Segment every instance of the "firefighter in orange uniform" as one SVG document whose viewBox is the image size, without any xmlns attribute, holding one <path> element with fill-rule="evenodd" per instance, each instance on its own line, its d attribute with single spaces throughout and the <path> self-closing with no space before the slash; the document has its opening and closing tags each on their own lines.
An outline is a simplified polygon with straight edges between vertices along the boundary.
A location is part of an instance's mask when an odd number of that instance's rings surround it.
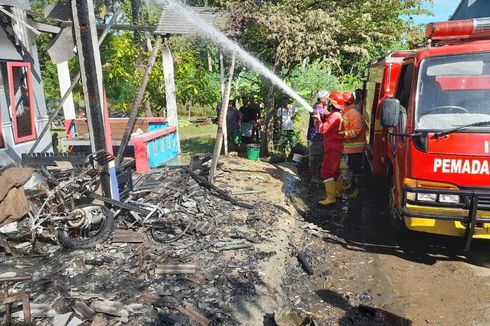
<svg viewBox="0 0 490 326">
<path fill-rule="evenodd" d="M 321 175 L 325 188 L 326 194 L 326 199 L 319 202 L 320 204 L 325 206 L 333 204 L 336 202 L 336 187 L 337 189 L 341 186 L 340 177 L 340 165 L 342 157 L 344 142 L 344 136 L 340 131 L 342 127 L 342 116 L 341 112 L 344 108 L 344 99 L 341 93 L 335 91 L 330 93 L 329 98 L 329 109 L 331 112 L 323 122 L 319 114 L 313 115 L 316 121 L 319 132 L 323 135 L 323 161 Z"/>
<path fill-rule="evenodd" d="M 344 147 L 343 153 L 348 156 L 348 165 L 353 176 L 350 180 L 346 180 L 346 193 L 348 199 L 354 199 L 358 197 L 359 193 L 358 184 L 359 186 L 362 174 L 363 156 L 366 144 L 366 132 L 364 127 L 361 113 L 356 110 L 354 104 L 355 100 L 353 95 L 349 92 L 343 93 L 345 105 L 345 109 L 343 112 L 343 123 Z"/>
</svg>

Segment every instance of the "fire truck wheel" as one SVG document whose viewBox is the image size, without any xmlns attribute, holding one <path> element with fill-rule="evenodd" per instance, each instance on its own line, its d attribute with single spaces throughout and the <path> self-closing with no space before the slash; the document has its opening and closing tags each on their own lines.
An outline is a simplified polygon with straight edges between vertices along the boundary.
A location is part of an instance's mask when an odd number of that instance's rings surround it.
<svg viewBox="0 0 490 326">
<path fill-rule="evenodd" d="M 395 187 L 394 176 L 390 175 L 389 185 L 388 200 L 388 208 L 390 221 L 391 233 L 395 239 L 400 237 L 405 231 L 405 227 L 402 216 L 399 213 L 396 208 L 395 202 Z"/>
</svg>

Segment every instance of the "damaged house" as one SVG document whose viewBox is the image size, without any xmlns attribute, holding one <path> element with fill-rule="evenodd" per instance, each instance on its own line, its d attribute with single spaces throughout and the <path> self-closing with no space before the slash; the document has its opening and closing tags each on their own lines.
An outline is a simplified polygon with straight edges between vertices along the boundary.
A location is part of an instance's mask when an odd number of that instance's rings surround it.
<svg viewBox="0 0 490 326">
<path fill-rule="evenodd" d="M 0 2 L 0 80 L 0 117 L 2 124 L 0 131 L 0 165 L 5 165 L 20 161 L 22 153 L 28 153 L 37 137 L 38 131 L 45 127 L 48 119 L 42 82 L 35 37 L 39 32 L 29 24 L 27 13 L 30 8 L 28 0 L 9 0 Z M 48 132 L 41 140 L 37 151 L 44 152 L 52 152 L 51 137 Z"/>
</svg>

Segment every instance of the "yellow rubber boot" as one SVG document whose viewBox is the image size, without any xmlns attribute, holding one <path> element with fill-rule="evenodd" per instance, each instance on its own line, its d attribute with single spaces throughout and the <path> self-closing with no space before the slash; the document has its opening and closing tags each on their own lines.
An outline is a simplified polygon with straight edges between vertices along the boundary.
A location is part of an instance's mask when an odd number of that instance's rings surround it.
<svg viewBox="0 0 490 326">
<path fill-rule="evenodd" d="M 340 198 L 342 197 L 343 189 L 343 184 L 342 179 L 338 179 L 335 183 L 335 196 L 336 198 Z"/>
<path fill-rule="evenodd" d="M 335 181 L 329 181 L 324 184 L 327 198 L 325 200 L 319 201 L 319 204 L 325 206 L 327 206 L 336 203 L 335 192 L 336 188 L 335 185 Z"/>
</svg>

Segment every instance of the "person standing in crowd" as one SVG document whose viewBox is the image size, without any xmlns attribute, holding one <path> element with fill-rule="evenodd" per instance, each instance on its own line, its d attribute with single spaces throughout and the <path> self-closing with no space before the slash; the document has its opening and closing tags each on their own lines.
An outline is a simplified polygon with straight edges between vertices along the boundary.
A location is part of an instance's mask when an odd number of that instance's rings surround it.
<svg viewBox="0 0 490 326">
<path fill-rule="evenodd" d="M 326 118 L 326 112 L 324 108 L 327 107 L 328 102 L 328 98 L 330 94 L 328 91 L 323 90 L 318 93 L 317 98 L 317 103 L 313 107 L 314 111 L 310 116 L 308 129 L 307 133 L 307 137 L 309 148 L 308 152 L 309 154 L 309 166 L 311 177 L 311 182 L 318 183 L 322 183 L 320 176 L 321 169 L 323 158 L 323 139 L 322 135 L 316 125 L 316 119 L 314 118 L 314 114 L 319 114 L 323 122 Z"/>
<path fill-rule="evenodd" d="M 355 100 L 354 95 L 348 92 L 343 93 L 345 105 L 345 109 L 343 113 L 344 123 L 344 127 L 342 132 L 344 136 L 344 155 L 347 155 L 351 178 L 350 180 L 346 180 L 346 193 L 349 199 L 356 199 L 359 194 L 358 186 L 359 186 L 362 174 L 363 156 L 366 143 L 366 132 L 363 125 L 362 116 L 355 108 Z"/>
<path fill-rule="evenodd" d="M 336 203 L 336 192 L 341 187 L 340 172 L 340 167 L 343 149 L 344 137 L 341 132 L 342 126 L 342 116 L 341 112 L 344 108 L 344 99 L 341 93 L 335 91 L 330 93 L 329 98 L 329 108 L 331 112 L 323 122 L 319 113 L 312 116 L 316 121 L 317 128 L 323 136 L 323 160 L 321 174 L 325 188 L 326 198 L 318 203 L 325 206 Z"/>
<path fill-rule="evenodd" d="M 362 112 L 363 99 L 364 93 L 362 89 L 356 89 L 352 95 L 353 95 L 354 99 L 354 107 L 357 112 Z"/>
<path fill-rule="evenodd" d="M 241 137 L 241 127 L 243 116 L 241 112 L 237 109 L 235 100 L 231 100 L 229 103 L 227 117 L 227 126 L 228 142 L 231 149 L 233 145 L 233 150 L 240 153 L 240 148 L 242 140 Z"/>
<path fill-rule="evenodd" d="M 77 118 L 81 119 L 86 118 L 85 109 L 85 108 L 80 107 L 77 114 Z"/>
<path fill-rule="evenodd" d="M 219 119 L 222 105 L 222 102 L 218 102 L 216 106 L 216 121 L 220 120 Z"/>
<path fill-rule="evenodd" d="M 280 129 L 280 133 L 279 146 L 280 150 L 287 158 L 296 144 L 297 144 L 297 138 L 294 131 L 294 118 L 298 115 L 295 107 L 289 103 L 290 98 L 286 94 L 282 98 L 281 106 L 277 110 L 276 116 L 279 121 Z"/>
<path fill-rule="evenodd" d="M 255 138 L 255 134 L 260 116 L 260 111 L 258 106 L 254 105 L 253 101 L 248 99 L 244 99 L 244 105 L 240 109 L 241 114 L 242 112 L 243 117 L 242 126 L 241 131 L 242 129 L 242 140 L 244 144 L 249 144 L 259 141 Z"/>
<path fill-rule="evenodd" d="M 255 117 L 254 123 L 254 127 L 252 133 L 252 141 L 256 143 L 260 143 L 260 138 L 261 118 L 261 107 L 259 103 L 253 98 L 252 99 L 249 104 L 250 107 L 254 113 L 253 117 Z"/>
</svg>

